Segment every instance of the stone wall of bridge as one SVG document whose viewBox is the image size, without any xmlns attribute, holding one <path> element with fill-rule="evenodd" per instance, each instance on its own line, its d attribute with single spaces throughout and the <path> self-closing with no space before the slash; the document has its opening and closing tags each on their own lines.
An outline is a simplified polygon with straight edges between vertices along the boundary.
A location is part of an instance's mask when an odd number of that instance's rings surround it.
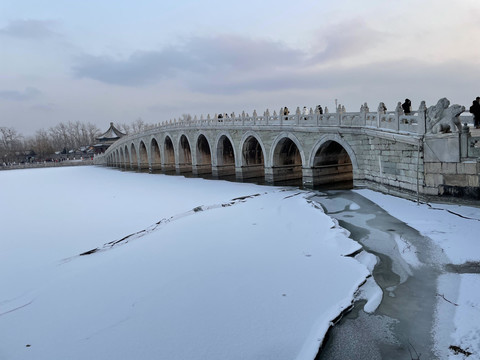
<svg viewBox="0 0 480 360">
<path fill-rule="evenodd" d="M 375 184 L 411 191 L 423 191 L 424 177 L 422 156 L 418 154 L 420 138 L 370 129 L 331 127 L 327 129 L 287 128 L 251 127 L 247 130 L 238 128 L 227 129 L 223 128 L 153 130 L 147 133 L 123 139 L 114 145 L 104 158 L 107 165 L 135 171 L 169 171 L 178 174 L 191 173 L 195 175 L 210 174 L 214 177 L 221 178 L 231 176 L 238 180 L 261 177 L 269 184 L 301 178 L 304 186 L 313 187 L 327 183 L 351 180 L 355 185 Z M 231 145 L 232 155 L 226 158 L 224 150 Z M 172 143 L 170 150 L 166 144 Z"/>
<path fill-rule="evenodd" d="M 169 122 L 144 132 L 123 138 L 111 146 L 106 153 L 95 158 L 95 164 L 111 166 L 125 170 L 187 174 L 217 178 L 244 180 L 262 178 L 268 185 L 300 179 L 305 187 L 347 181 L 397 195 L 436 196 L 444 194 L 475 194 L 475 187 L 478 191 L 480 168 L 478 164 L 478 137 L 472 136 L 467 128 L 451 124 L 448 131 L 435 132 L 425 117 L 428 112 L 425 108 L 406 116 L 398 111 L 370 113 L 365 105 L 358 114 L 341 111 L 330 114 L 313 113 L 282 116 L 276 114 L 270 115 L 268 110 L 261 116 L 244 114 L 227 118 L 210 118 L 191 121 Z M 451 109 L 457 113 L 463 109 L 456 104 L 442 112 Z M 436 106 L 444 104 L 446 99 L 442 99 Z"/>
</svg>

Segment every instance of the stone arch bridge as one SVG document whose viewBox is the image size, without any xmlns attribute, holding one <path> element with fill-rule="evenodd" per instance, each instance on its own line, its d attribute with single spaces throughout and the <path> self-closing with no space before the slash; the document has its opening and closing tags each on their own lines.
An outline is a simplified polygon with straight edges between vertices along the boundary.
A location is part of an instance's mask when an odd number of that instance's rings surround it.
<svg viewBox="0 0 480 360">
<path fill-rule="evenodd" d="M 478 192 L 480 167 L 477 160 L 480 156 L 479 139 L 473 137 L 467 127 L 446 129 L 444 133 L 432 134 L 427 107 L 421 106 L 419 110 L 406 115 L 397 107 L 396 111 L 386 112 L 379 108 L 378 112 L 370 112 L 366 104 L 361 107 L 360 112 L 346 112 L 339 106 L 338 112 L 321 114 L 312 110 L 307 114 L 301 114 L 298 108 L 295 114 L 284 115 L 266 112 L 262 115 L 233 115 L 224 118 L 212 117 L 163 123 L 144 132 L 123 137 L 108 148 L 106 152 L 95 157 L 94 163 L 126 170 L 186 174 L 241 180 L 261 178 L 268 184 L 275 184 L 293 180 L 301 181 L 304 187 L 311 187 L 338 182 L 351 181 L 354 186 L 364 186 L 400 195 L 410 194 L 419 196 L 440 195 L 444 194 L 474 196 Z"/>
</svg>

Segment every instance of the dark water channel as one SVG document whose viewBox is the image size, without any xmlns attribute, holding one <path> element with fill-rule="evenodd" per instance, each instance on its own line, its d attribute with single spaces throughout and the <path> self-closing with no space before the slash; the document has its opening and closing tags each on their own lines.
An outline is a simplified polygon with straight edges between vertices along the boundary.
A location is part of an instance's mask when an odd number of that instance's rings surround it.
<svg viewBox="0 0 480 360">
<path fill-rule="evenodd" d="M 362 309 L 366 301 L 357 301 L 352 311 L 347 314 L 331 329 L 325 342 L 316 359 L 370 359 L 435 359 L 439 357 L 434 353 L 432 327 L 434 323 L 434 313 L 437 299 L 436 288 L 437 277 L 442 273 L 442 266 L 447 260 L 437 246 L 410 227 L 387 213 L 373 202 L 352 191 L 334 190 L 319 192 L 310 199 L 322 205 L 328 215 L 338 220 L 340 225 L 351 232 L 351 238 L 359 242 L 364 249 L 377 256 L 377 264 L 374 269 L 373 276 L 383 293 L 382 303 L 371 315 Z M 418 262 L 408 261 L 416 266 L 407 264 L 400 252 L 407 250 L 412 251 Z M 411 244 L 410 248 L 398 247 L 402 244 Z"/>
</svg>

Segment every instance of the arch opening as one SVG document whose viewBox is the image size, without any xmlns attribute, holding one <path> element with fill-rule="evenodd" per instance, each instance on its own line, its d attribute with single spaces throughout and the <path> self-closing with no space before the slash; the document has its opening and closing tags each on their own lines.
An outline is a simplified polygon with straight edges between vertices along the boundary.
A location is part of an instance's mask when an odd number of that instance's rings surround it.
<svg viewBox="0 0 480 360">
<path fill-rule="evenodd" d="M 167 173 L 171 173 L 175 172 L 175 153 L 173 143 L 170 137 L 166 136 L 164 143 L 164 163 L 162 169 Z"/>
<path fill-rule="evenodd" d="M 125 157 L 125 161 L 124 166 L 125 170 L 126 170 L 130 169 L 131 165 L 129 152 L 127 147 L 126 145 L 124 149 Z"/>
<path fill-rule="evenodd" d="M 234 149 L 230 139 L 224 135 L 220 137 L 218 142 L 216 151 L 217 153 L 217 176 L 223 178 L 229 178 L 235 176 L 235 160 Z"/>
<path fill-rule="evenodd" d="M 353 187 L 353 169 L 352 162 L 345 148 L 336 141 L 327 141 L 316 152 L 313 162 L 312 173 L 314 186 L 320 186 L 329 185 L 329 187 L 340 188 L 344 189 Z"/>
<path fill-rule="evenodd" d="M 192 163 L 191 150 L 190 145 L 186 136 L 182 135 L 180 139 L 179 161 L 178 168 L 178 172 L 181 173 L 192 172 Z"/>
<path fill-rule="evenodd" d="M 150 144 L 151 162 L 150 168 L 150 172 L 157 172 L 161 170 L 161 161 L 160 148 L 156 139 L 152 139 Z"/>
<path fill-rule="evenodd" d="M 133 170 L 137 170 L 138 168 L 138 164 L 137 153 L 134 145 L 132 142 L 131 147 L 131 169 Z"/>
<path fill-rule="evenodd" d="M 302 185 L 302 161 L 300 151 L 294 141 L 287 137 L 285 137 L 278 142 L 273 153 L 273 165 L 272 163 L 273 180 L 274 184 Z"/>
<path fill-rule="evenodd" d="M 264 156 L 263 151 L 260 144 L 257 139 L 253 136 L 249 136 L 245 141 L 243 145 L 242 154 L 242 180 L 249 180 L 253 181 L 256 179 L 260 181 L 264 180 L 265 176 Z"/>
<path fill-rule="evenodd" d="M 120 156 L 120 160 L 118 164 L 118 167 L 123 170 L 123 167 L 125 162 L 125 158 L 124 158 L 122 149 L 118 149 L 118 153 Z"/>
<path fill-rule="evenodd" d="M 196 162 L 196 173 L 199 175 L 208 174 L 212 174 L 212 161 L 210 147 L 206 138 L 203 134 L 198 137 L 197 143 Z"/>
<path fill-rule="evenodd" d="M 139 166 L 139 170 L 143 172 L 147 171 L 149 170 L 148 155 L 146 147 L 143 141 L 141 141 L 139 147 L 139 159 L 140 161 Z"/>
</svg>

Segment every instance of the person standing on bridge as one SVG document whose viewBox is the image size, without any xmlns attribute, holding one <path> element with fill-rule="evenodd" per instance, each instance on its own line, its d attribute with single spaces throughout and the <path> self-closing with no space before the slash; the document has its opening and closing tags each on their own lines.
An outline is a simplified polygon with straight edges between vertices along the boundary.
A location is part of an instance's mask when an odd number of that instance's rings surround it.
<svg viewBox="0 0 480 360">
<path fill-rule="evenodd" d="M 407 98 L 403 104 L 402 103 L 402 108 L 404 112 L 405 115 L 410 115 L 411 111 L 411 101 Z"/>
<path fill-rule="evenodd" d="M 322 115 L 323 114 L 323 110 L 321 105 L 317 105 L 317 109 L 319 114 Z"/>
<path fill-rule="evenodd" d="M 285 120 L 288 120 L 289 111 L 288 107 L 285 106 L 284 110 L 284 114 L 283 115 L 285 116 Z"/>
<path fill-rule="evenodd" d="M 304 120 L 307 120 L 308 110 L 306 106 L 304 106 L 303 109 L 302 113 L 304 116 Z"/>
<path fill-rule="evenodd" d="M 469 110 L 473 115 L 474 117 L 474 125 L 476 129 L 480 128 L 480 97 L 476 97 L 476 100 L 473 101 L 472 105 Z"/>
</svg>

